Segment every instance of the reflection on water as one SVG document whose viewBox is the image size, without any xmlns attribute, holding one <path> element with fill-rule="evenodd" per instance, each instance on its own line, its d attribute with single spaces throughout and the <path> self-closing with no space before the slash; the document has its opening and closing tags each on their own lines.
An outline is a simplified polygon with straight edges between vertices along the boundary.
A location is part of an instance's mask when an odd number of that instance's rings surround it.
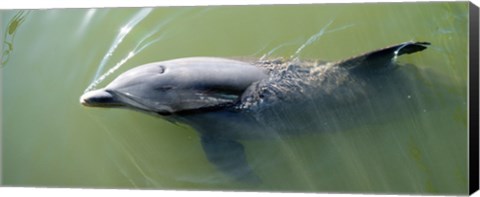
<svg viewBox="0 0 480 197">
<path fill-rule="evenodd" d="M 2 182 L 6 185 L 25 186 L 189 189 L 253 190 L 286 191 L 465 194 L 467 190 L 467 88 L 467 2 L 449 3 L 308 5 L 298 6 L 242 6 L 96 9 L 74 9 L 15 11 L 0 11 L 4 41 L 2 52 L 3 115 L 2 136 Z M 363 125 L 340 132 L 332 132 L 273 140 L 242 140 L 249 162 L 262 180 L 262 184 L 252 185 L 235 182 L 218 171 L 207 161 L 201 147 L 198 134 L 186 125 L 175 125 L 161 119 L 125 110 L 99 110 L 83 108 L 77 101 L 82 91 L 102 87 L 120 73 L 135 66 L 155 61 L 192 56 L 240 57 L 253 59 L 283 57 L 332 61 L 343 59 L 366 51 L 410 40 L 429 41 L 433 46 L 421 53 L 399 58 L 397 62 L 411 64 L 422 71 L 432 71 L 435 75 L 419 72 L 411 78 L 422 79 L 430 93 L 423 101 L 409 94 L 395 100 L 412 99 L 426 110 L 414 113 L 407 108 L 389 112 L 385 117 L 394 117 L 382 124 Z M 339 110 L 340 117 L 334 124 L 355 123 L 355 117 L 344 110 Z M 325 118 L 320 113 L 317 120 L 321 121 Z"/>
<path fill-rule="evenodd" d="M 87 92 L 94 89 L 95 87 L 107 77 L 114 72 L 124 64 L 131 58 L 136 54 L 140 52 L 151 45 L 159 41 L 164 38 L 164 32 L 159 30 L 166 25 L 170 23 L 181 14 L 189 10 L 184 10 L 183 12 L 179 12 L 162 21 L 157 24 L 155 28 L 151 28 L 151 31 L 139 41 L 137 45 L 127 54 L 127 56 L 101 76 L 99 76 L 109 59 L 113 54 L 118 46 L 132 29 L 136 25 L 144 19 L 152 10 L 149 8 L 144 8 L 139 11 L 139 13 L 132 17 L 132 19 L 124 26 L 120 30 L 120 32 L 115 39 L 111 47 L 100 63 L 94 78 L 95 80 L 86 88 L 84 92 Z M 160 33 L 160 35 L 156 35 Z"/>
<path fill-rule="evenodd" d="M 293 59 L 298 58 L 303 49 L 309 45 L 314 44 L 312 43 L 317 42 L 318 39 L 326 33 L 333 33 L 336 31 L 343 30 L 349 27 L 354 26 L 352 25 L 346 25 L 342 27 L 337 28 L 332 30 L 328 30 L 328 27 L 334 22 L 332 19 L 330 22 L 320 29 L 320 31 L 313 35 L 303 44 L 299 47 L 291 57 Z"/>
<path fill-rule="evenodd" d="M 105 66 L 110 57 L 114 54 L 113 53 L 118 46 L 122 42 L 125 37 L 135 25 L 148 15 L 151 11 L 151 9 L 144 9 L 139 12 L 139 13 L 132 17 L 132 18 L 125 26 L 120 29 L 120 32 L 114 40 L 110 48 L 100 63 L 97 71 L 94 78 L 97 79 Z M 130 52 L 127 57 L 123 59 L 123 60 L 103 75 L 97 80 L 91 83 L 84 92 L 90 91 L 91 90 L 100 82 L 105 79 L 105 77 L 111 74 L 112 73 L 122 65 L 129 59 L 134 56 L 134 52 Z M 84 17 L 86 18 L 90 18 L 90 13 L 86 13 L 88 14 Z"/>
<path fill-rule="evenodd" d="M 24 21 L 28 14 L 28 11 L 19 11 L 10 21 L 7 26 L 3 34 L 4 34 L 2 51 L 2 55 L 0 59 L 1 60 L 0 64 L 0 68 L 4 67 L 8 62 L 10 56 L 14 49 L 14 44 L 15 34 L 17 30 Z"/>
</svg>

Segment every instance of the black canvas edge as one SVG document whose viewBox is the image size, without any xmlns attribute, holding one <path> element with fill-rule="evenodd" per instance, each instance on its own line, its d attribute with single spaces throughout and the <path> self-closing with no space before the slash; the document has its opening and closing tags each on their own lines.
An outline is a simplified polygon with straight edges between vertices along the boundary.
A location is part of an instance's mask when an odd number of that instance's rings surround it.
<svg viewBox="0 0 480 197">
<path fill-rule="evenodd" d="M 479 75 L 479 24 L 478 26 L 479 18 L 479 8 L 474 4 L 470 1 L 469 10 L 469 79 L 469 172 L 469 194 L 475 193 L 479 188 Z"/>
</svg>

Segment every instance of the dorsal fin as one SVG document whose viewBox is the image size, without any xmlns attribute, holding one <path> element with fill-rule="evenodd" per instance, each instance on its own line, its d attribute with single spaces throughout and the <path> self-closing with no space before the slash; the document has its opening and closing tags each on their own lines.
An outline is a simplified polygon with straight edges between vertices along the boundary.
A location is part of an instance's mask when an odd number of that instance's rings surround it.
<svg viewBox="0 0 480 197">
<path fill-rule="evenodd" d="M 337 62 L 335 65 L 343 67 L 354 70 L 363 70 L 365 69 L 369 71 L 381 69 L 387 66 L 392 65 L 391 64 L 395 57 L 405 54 L 415 53 L 416 52 L 421 51 L 427 48 L 430 43 L 426 42 L 407 42 L 392 46 L 369 52 L 365 53 L 361 55 Z"/>
</svg>

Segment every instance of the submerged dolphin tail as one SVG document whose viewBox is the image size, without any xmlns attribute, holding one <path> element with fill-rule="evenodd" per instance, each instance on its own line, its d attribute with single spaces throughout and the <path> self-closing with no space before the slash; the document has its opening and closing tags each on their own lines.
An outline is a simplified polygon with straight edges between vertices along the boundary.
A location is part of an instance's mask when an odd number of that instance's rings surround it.
<svg viewBox="0 0 480 197">
<path fill-rule="evenodd" d="M 427 48 L 430 43 L 428 42 L 407 42 L 392 46 L 369 52 L 365 53 L 361 55 L 337 62 L 336 65 L 339 66 L 356 71 L 366 70 L 370 71 L 384 68 L 386 66 L 391 65 L 392 61 L 398 56 L 405 54 L 409 54 L 421 51 Z"/>
</svg>

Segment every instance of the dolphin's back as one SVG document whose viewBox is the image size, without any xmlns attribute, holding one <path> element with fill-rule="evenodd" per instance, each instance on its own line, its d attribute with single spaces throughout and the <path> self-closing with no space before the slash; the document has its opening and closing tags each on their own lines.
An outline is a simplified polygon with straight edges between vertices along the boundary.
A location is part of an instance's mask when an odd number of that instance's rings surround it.
<svg viewBox="0 0 480 197">
<path fill-rule="evenodd" d="M 377 123 L 393 118 L 396 114 L 392 112 L 407 108 L 418 111 L 422 102 L 419 98 L 425 96 L 425 81 L 420 78 L 419 70 L 415 66 L 409 65 L 399 65 L 393 60 L 396 56 L 423 50 L 428 43 L 418 43 L 408 42 L 363 54 L 346 60 L 332 63 L 270 61 L 256 64 L 271 69 L 269 78 L 254 83 L 245 91 L 237 107 L 243 113 L 253 117 L 263 126 L 278 133 L 288 135 L 307 132 L 345 130 L 358 125 Z"/>
<path fill-rule="evenodd" d="M 293 135 L 308 132 L 326 132 L 347 130 L 359 125 L 379 123 L 392 118 L 396 115 L 395 111 L 409 109 L 418 111 L 420 103 L 419 97 L 426 92 L 421 92 L 420 86 L 425 87 L 425 82 L 414 77 L 419 75 L 419 70 L 409 65 L 396 65 L 398 68 L 385 73 L 367 76 L 353 74 L 344 69 L 340 68 L 323 73 L 325 79 L 295 78 L 280 81 L 270 80 L 263 80 L 251 88 L 243 98 L 240 107 L 243 111 L 256 119 L 259 123 L 281 135 Z"/>
<path fill-rule="evenodd" d="M 265 78 L 267 75 L 263 70 L 251 64 L 244 62 L 229 59 L 213 57 L 190 57 L 186 58 L 181 58 L 162 62 L 162 64 L 169 65 L 173 65 L 170 69 L 175 69 L 178 76 L 180 74 L 184 75 L 187 74 L 190 76 L 183 77 L 192 83 L 201 84 L 222 84 L 226 88 L 242 90 L 252 83 L 252 81 L 256 81 Z M 211 74 L 213 72 L 216 74 Z"/>
</svg>

